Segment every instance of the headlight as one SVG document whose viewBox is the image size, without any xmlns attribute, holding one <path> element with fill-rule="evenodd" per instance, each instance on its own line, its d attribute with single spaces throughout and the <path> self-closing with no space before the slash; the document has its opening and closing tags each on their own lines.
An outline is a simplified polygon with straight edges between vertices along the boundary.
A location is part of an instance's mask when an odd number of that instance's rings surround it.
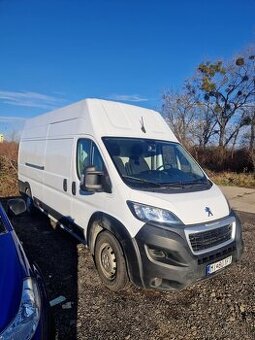
<svg viewBox="0 0 255 340">
<path fill-rule="evenodd" d="M 166 210 L 134 202 L 128 201 L 128 205 L 131 211 L 136 218 L 145 222 L 151 221 L 165 224 L 176 225 L 181 225 L 182 223 L 174 214 Z"/>
<path fill-rule="evenodd" d="M 30 278 L 26 278 L 23 282 L 22 296 L 18 312 L 14 319 L 8 326 L 0 335 L 0 340 L 27 340 L 31 339 L 35 332 L 39 321 L 40 315 L 40 299 L 38 289 L 36 283 Z"/>
</svg>

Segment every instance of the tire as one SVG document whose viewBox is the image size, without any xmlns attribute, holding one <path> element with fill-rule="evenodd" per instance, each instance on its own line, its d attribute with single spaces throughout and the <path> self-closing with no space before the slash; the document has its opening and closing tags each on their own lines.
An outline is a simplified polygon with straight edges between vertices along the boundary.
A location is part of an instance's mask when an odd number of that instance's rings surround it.
<svg viewBox="0 0 255 340">
<path fill-rule="evenodd" d="M 127 272 L 126 264 L 123 252 L 121 247 L 117 239 L 113 235 L 113 234 L 107 231 L 102 231 L 98 236 L 96 240 L 95 251 L 95 263 L 100 277 L 105 286 L 109 289 L 116 292 L 122 290 L 128 286 L 129 280 Z"/>
<path fill-rule="evenodd" d="M 30 215 L 34 215 L 36 211 L 36 208 L 33 202 L 32 194 L 30 188 L 26 188 L 25 193 L 25 200 L 27 213 Z"/>
</svg>

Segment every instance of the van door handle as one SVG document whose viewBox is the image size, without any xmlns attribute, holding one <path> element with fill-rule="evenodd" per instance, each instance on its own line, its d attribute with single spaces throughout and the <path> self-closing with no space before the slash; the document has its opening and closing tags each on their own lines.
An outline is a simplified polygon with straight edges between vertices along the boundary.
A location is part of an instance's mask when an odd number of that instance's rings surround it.
<svg viewBox="0 0 255 340">
<path fill-rule="evenodd" d="M 72 184 L 72 194 L 75 195 L 76 195 L 76 182 L 73 181 Z"/>
<path fill-rule="evenodd" d="M 63 182 L 63 189 L 66 193 L 67 189 L 67 179 L 64 179 Z"/>
</svg>

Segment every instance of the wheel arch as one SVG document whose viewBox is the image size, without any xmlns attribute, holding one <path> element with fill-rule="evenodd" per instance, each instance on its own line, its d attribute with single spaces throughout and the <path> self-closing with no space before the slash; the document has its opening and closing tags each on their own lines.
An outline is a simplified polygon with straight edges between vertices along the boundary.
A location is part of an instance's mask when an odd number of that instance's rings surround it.
<svg viewBox="0 0 255 340">
<path fill-rule="evenodd" d="M 98 236 L 103 230 L 107 230 L 113 234 L 116 238 L 120 244 L 124 255 L 127 267 L 128 274 L 131 281 L 135 284 L 139 286 L 144 286 L 142 278 L 142 263 L 140 253 L 138 247 L 134 238 L 132 238 L 127 229 L 121 222 L 112 216 L 102 212 L 95 212 L 91 217 L 89 221 L 86 236 L 88 246 L 93 256 L 95 248 L 96 240 Z"/>
<path fill-rule="evenodd" d="M 18 183 L 19 191 L 21 195 L 26 195 L 26 192 L 28 188 L 30 192 L 31 194 L 31 198 L 32 196 L 32 192 L 30 184 L 27 181 L 25 182 L 19 180 Z"/>
</svg>

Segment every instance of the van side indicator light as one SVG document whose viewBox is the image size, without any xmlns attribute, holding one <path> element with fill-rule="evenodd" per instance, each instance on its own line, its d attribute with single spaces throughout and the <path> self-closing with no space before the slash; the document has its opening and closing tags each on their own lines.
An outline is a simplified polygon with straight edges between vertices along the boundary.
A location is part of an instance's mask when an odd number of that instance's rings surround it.
<svg viewBox="0 0 255 340">
<path fill-rule="evenodd" d="M 208 214 L 208 217 L 213 216 L 213 214 L 210 208 L 209 207 L 205 207 L 205 212 L 209 213 Z"/>
</svg>

